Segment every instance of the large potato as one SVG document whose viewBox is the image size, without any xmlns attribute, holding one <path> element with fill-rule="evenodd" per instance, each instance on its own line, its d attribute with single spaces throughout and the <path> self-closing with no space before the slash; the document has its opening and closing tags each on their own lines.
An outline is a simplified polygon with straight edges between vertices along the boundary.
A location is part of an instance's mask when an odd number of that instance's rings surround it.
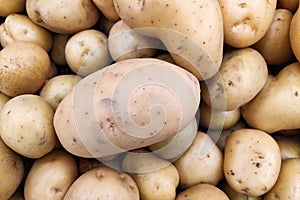
<svg viewBox="0 0 300 200">
<path fill-rule="evenodd" d="M 298 109 L 300 105 L 299 99 L 300 95 L 300 64 L 297 62 L 289 65 L 285 67 L 275 76 L 270 75 L 266 83 L 263 88 L 255 98 L 241 108 L 242 115 L 245 120 L 249 126 L 265 131 L 269 133 L 273 133 L 281 130 L 298 129 L 300 128 L 299 119 L 300 114 Z"/>
<path fill-rule="evenodd" d="M 219 0 L 223 16 L 224 26 L 224 41 L 229 45 L 234 47 L 241 48 L 248 47 L 260 40 L 267 32 L 272 22 L 274 15 L 276 7 L 277 0 L 262 0 L 258 1 L 240 0 Z"/>
<path fill-rule="evenodd" d="M 101 157 L 129 150 L 147 146 L 161 141 L 175 135 L 185 128 L 194 118 L 199 106 L 200 100 L 200 88 L 198 80 L 189 72 L 175 65 L 157 59 L 149 58 L 143 58 L 139 59 L 130 59 L 118 62 L 109 66 L 86 77 L 76 84 L 72 92 L 63 99 L 56 110 L 54 118 L 54 126 L 58 137 L 62 145 L 71 153 L 83 157 Z"/>
<path fill-rule="evenodd" d="M 234 110 L 247 103 L 257 95 L 264 85 L 267 80 L 268 74 L 268 68 L 266 63 L 263 57 L 259 52 L 252 48 L 243 48 L 235 50 L 227 51 L 224 55 L 223 60 L 218 74 L 207 80 L 201 82 L 202 96 L 204 101 L 211 107 L 216 110 L 228 110 L 226 111 Z"/>
<path fill-rule="evenodd" d="M 7 199 L 11 196 L 12 196 L 19 186 L 23 178 L 24 174 L 24 167 L 23 162 L 21 158 L 17 153 L 13 151 L 3 142 L 1 138 L 0 139 L 0 191 L 0 195 L 1 199 Z"/>
<path fill-rule="evenodd" d="M 159 38 L 165 45 L 167 49 L 172 55 L 177 64 L 187 69 L 200 79 L 206 79 L 217 73 L 222 60 L 223 44 L 223 23 L 221 9 L 218 0 L 189 0 L 184 3 L 180 0 L 160 0 L 140 1 L 114 0 L 114 4 L 117 12 L 121 19 L 132 28 L 141 28 L 141 33 L 154 37 Z"/>
<path fill-rule="evenodd" d="M 290 36 L 289 34 L 290 30 L 290 26 L 293 15 L 289 10 L 285 9 L 276 9 L 272 23 L 268 31 L 253 47 L 260 52 L 268 64 L 273 65 L 279 65 L 284 63 L 288 61 L 293 57 L 293 53 L 290 44 Z"/>
<path fill-rule="evenodd" d="M 52 122 L 54 113 L 50 105 L 41 97 L 37 95 L 27 94 L 23 95 L 20 95 L 9 100 L 3 107 L 0 113 L 0 133 L 1 137 L 6 144 L 12 149 L 16 152 L 24 156 L 31 158 L 38 158 L 43 156 L 51 151 L 54 147 L 57 141 Z"/>
<path fill-rule="evenodd" d="M 47 29 L 56 33 L 67 34 L 72 34 L 89 28 L 95 25 L 100 16 L 100 13 L 98 9 L 91 0 L 26 0 L 26 10 L 28 15 L 30 19 L 39 25 Z"/>
<path fill-rule="evenodd" d="M 276 141 L 267 133 L 256 129 L 239 129 L 232 133 L 227 140 L 224 152 L 224 164 L 223 168 L 225 177 L 229 185 L 234 191 L 251 196 L 260 196 L 266 193 L 274 186 L 279 174 L 281 163 L 280 149 Z"/>
<path fill-rule="evenodd" d="M 9 15 L 10 14 L 17 13 L 21 13 L 25 11 L 25 4 L 26 0 L 0 0 L 0 16 L 5 17 Z"/>
<path fill-rule="evenodd" d="M 0 52 L 0 91 L 8 96 L 13 97 L 22 94 L 30 93 L 34 93 L 38 91 L 42 86 L 44 84 L 50 69 L 50 59 L 46 51 L 36 44 L 31 42 L 25 42 L 17 41 L 19 42 L 14 42 L 4 48 Z"/>
<path fill-rule="evenodd" d="M 113 169 L 104 166 L 102 167 L 98 167 L 90 170 L 81 175 L 80 177 L 75 180 L 65 195 L 64 200 L 75 200 L 98 199 L 113 200 L 122 199 L 135 200 L 139 200 L 140 195 L 136 184 L 132 178 L 126 173 L 117 171 Z"/>
<path fill-rule="evenodd" d="M 1 24 L 0 29 L 0 37 L 1 45 L 4 47 L 15 41 L 23 41 L 32 42 L 41 46 L 44 50 L 48 52 L 50 49 L 52 45 L 52 34 L 47 30 L 41 27 L 32 21 L 28 16 L 19 14 L 12 14 L 8 16 L 5 19 L 4 23 Z"/>
<path fill-rule="evenodd" d="M 293 16 L 290 27 L 290 41 L 291 47 L 295 57 L 297 58 L 298 62 L 300 62 L 300 9 L 298 8 L 296 12 Z"/>
</svg>

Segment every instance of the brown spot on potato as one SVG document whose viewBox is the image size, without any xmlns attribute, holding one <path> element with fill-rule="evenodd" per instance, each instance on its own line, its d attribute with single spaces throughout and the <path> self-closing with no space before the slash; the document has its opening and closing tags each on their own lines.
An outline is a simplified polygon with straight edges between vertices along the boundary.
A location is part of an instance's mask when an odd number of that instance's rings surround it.
<svg viewBox="0 0 300 200">
<path fill-rule="evenodd" d="M 61 193 L 62 191 L 62 189 L 56 187 L 51 190 L 55 192 L 53 193 Z"/>
</svg>

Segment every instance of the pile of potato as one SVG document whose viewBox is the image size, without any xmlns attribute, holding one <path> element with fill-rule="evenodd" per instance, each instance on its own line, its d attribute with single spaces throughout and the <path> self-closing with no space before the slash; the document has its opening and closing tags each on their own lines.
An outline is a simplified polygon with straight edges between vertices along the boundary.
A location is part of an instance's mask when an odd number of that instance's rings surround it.
<svg viewBox="0 0 300 200">
<path fill-rule="evenodd" d="M 109 200 L 117 199 L 140 200 L 240 200 L 245 199 L 260 200 L 300 200 L 300 14 L 299 0 L 186 0 L 0 0 L 0 199 L 7 200 L 63 199 L 68 200 L 98 199 Z"/>
</svg>

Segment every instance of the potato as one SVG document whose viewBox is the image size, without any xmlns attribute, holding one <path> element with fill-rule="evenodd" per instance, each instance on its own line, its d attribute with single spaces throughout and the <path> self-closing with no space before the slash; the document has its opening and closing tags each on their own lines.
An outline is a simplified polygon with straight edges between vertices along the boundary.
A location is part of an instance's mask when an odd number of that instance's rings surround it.
<svg viewBox="0 0 300 200">
<path fill-rule="evenodd" d="M 25 199 L 35 200 L 36 199 L 52 199 L 54 200 L 63 199 L 66 193 L 70 186 L 77 177 L 78 172 L 77 165 L 75 160 L 72 156 L 61 150 L 53 150 L 48 154 L 41 158 L 35 160 L 26 178 L 24 188 L 24 195 Z"/>
<path fill-rule="evenodd" d="M 222 200 L 229 200 L 228 196 L 221 190 L 215 186 L 213 185 L 207 184 L 203 183 L 205 184 L 198 184 L 187 189 L 181 192 L 177 195 L 176 200 L 217 200 L 215 199 Z"/>
<path fill-rule="evenodd" d="M 245 194 L 240 193 L 235 191 L 231 188 L 230 187 L 226 181 L 224 181 L 221 185 L 221 189 L 226 193 L 230 200 L 261 200 L 264 198 L 261 196 L 257 197 L 249 196 Z"/>
<path fill-rule="evenodd" d="M 46 51 L 36 44 L 31 42 L 21 42 L 17 41 L 19 42 L 14 42 L 4 48 L 0 52 L 0 91 L 8 96 L 12 97 L 23 94 L 30 93 L 34 93 L 38 91 L 42 86 L 47 78 L 49 71 L 51 63 L 48 55 Z"/>
<path fill-rule="evenodd" d="M 58 75 L 58 70 L 56 65 L 54 64 L 56 63 L 51 62 L 50 68 L 47 76 L 47 80 L 48 80 Z"/>
<path fill-rule="evenodd" d="M 24 167 L 23 162 L 21 158 L 17 153 L 13 151 L 3 142 L 1 138 L 0 139 L 0 189 L 0 193 L 1 199 L 7 199 L 11 196 L 12 196 L 19 186 L 23 178 L 24 174 Z"/>
<path fill-rule="evenodd" d="M 176 160 L 174 164 L 177 169 L 179 173 L 180 179 L 180 188 L 187 188 L 200 183 L 208 183 L 216 186 L 218 182 L 224 178 L 223 171 L 223 155 L 221 151 L 215 144 L 209 136 L 204 133 L 199 131 L 196 136 L 192 144 L 183 155 Z"/>
<path fill-rule="evenodd" d="M 243 48 L 248 47 L 252 45 L 261 39 L 267 32 L 273 20 L 277 1 L 275 0 L 254 1 L 242 0 L 219 0 L 220 5 L 223 16 L 224 26 L 224 39 L 225 43 L 233 47 L 239 48 Z"/>
<path fill-rule="evenodd" d="M 49 53 L 51 59 L 55 64 L 60 65 L 67 65 L 66 59 L 65 56 L 65 47 L 67 43 L 71 36 L 72 35 L 64 34 L 60 34 L 54 33 L 53 36 L 53 42 L 52 47 Z"/>
<path fill-rule="evenodd" d="M 281 163 L 280 149 L 276 141 L 267 133 L 256 129 L 239 129 L 232 133 L 227 140 L 224 152 L 224 164 L 223 168 L 225 177 L 229 185 L 234 191 L 254 197 L 263 195 L 267 192 L 274 186 L 279 174 Z"/>
<path fill-rule="evenodd" d="M 152 153 L 144 150 L 135 150 L 137 151 L 129 152 L 124 158 L 122 164 L 122 170 L 129 172 L 132 177 L 136 183 L 140 193 L 141 200 L 171 200 L 175 199 L 176 195 L 176 189 L 178 185 L 179 181 L 179 177 L 178 172 L 174 165 L 168 162 L 157 157 Z"/>
<path fill-rule="evenodd" d="M 97 199 L 114 200 L 118 199 L 122 199 L 139 200 L 139 192 L 136 184 L 132 178 L 126 173 L 117 171 L 113 169 L 106 167 L 97 167 L 86 172 L 76 179 L 71 186 L 65 195 L 64 200 L 74 200 Z"/>
<path fill-rule="evenodd" d="M 20 185 L 18 189 L 16 190 L 12 196 L 9 196 L 11 197 L 7 200 L 25 200 L 24 196 L 23 192 L 24 194 L 23 189 L 23 185 Z"/>
<path fill-rule="evenodd" d="M 287 9 L 291 11 L 293 13 L 297 10 L 299 5 L 299 1 L 297 0 L 277 0 L 277 6 L 278 8 Z"/>
<path fill-rule="evenodd" d="M 300 158 L 300 138 L 298 135 L 294 136 L 283 136 L 278 135 L 274 136 L 274 138 L 277 142 L 280 148 L 281 156 L 282 160 L 284 160 L 290 158 Z"/>
<path fill-rule="evenodd" d="M 253 48 L 259 51 L 269 65 L 279 65 L 285 63 L 290 60 L 293 56 L 293 54 L 290 43 L 290 35 L 289 37 L 290 26 L 293 15 L 289 10 L 285 9 L 276 9 L 272 23 L 268 31 L 258 42 L 254 44 Z"/>
<path fill-rule="evenodd" d="M 82 76 L 86 76 L 110 64 L 111 64 L 112 60 L 109 53 L 107 41 L 107 36 L 103 33 L 99 31 L 92 29 L 88 29 L 90 30 L 85 30 L 77 33 L 70 38 L 66 44 L 65 51 L 66 62 L 73 72 L 77 73 L 77 74 Z"/>
<path fill-rule="evenodd" d="M 117 13 L 114 6 L 113 0 L 92 0 L 93 2 L 105 17 L 109 20 L 115 22 L 119 20 L 120 18 Z"/>
<path fill-rule="evenodd" d="M 6 102 L 8 102 L 11 98 L 4 94 L 0 92 L 0 110 L 1 110 L 3 106 L 4 106 Z"/>
<path fill-rule="evenodd" d="M 12 149 L 16 152 L 26 157 L 33 158 L 38 158 L 43 156 L 51 151 L 54 147 L 56 143 L 56 136 L 54 130 L 52 121 L 54 113 L 50 105 L 41 97 L 37 95 L 29 94 L 23 94 L 25 95 L 20 95 L 9 100 L 3 107 L 0 113 L 0 133 L 1 137 L 6 144 Z"/>
<path fill-rule="evenodd" d="M 52 45 L 52 34 L 47 30 L 41 27 L 32 21 L 28 16 L 19 14 L 9 14 L 5 19 L 4 23 L 1 24 L 0 29 L 0 37 L 1 45 L 4 47 L 15 41 L 23 41 L 32 42 L 42 47 L 45 51 L 49 51 Z"/>
<path fill-rule="evenodd" d="M 300 25 L 300 9 L 297 9 L 297 10 L 294 14 L 292 18 L 292 20 L 290 26 L 290 41 L 291 47 L 295 57 L 296 57 L 299 62 L 300 60 Z"/>
<path fill-rule="evenodd" d="M 228 110 L 226 111 L 234 110 L 247 103 L 255 97 L 263 87 L 268 77 L 268 68 L 266 63 L 263 57 L 259 52 L 252 48 L 242 48 L 237 50 L 227 51 L 224 55 L 223 60 L 218 74 L 208 80 L 201 82 L 202 96 L 204 101 L 211 107 L 216 110 Z"/>
<path fill-rule="evenodd" d="M 209 106 L 203 101 L 202 101 L 199 108 L 200 112 L 200 125 L 206 128 L 213 129 L 227 129 L 233 127 L 239 120 L 241 115 L 240 111 L 240 107 L 233 110 L 227 111 L 223 111 L 215 110 Z"/>
<path fill-rule="evenodd" d="M 278 179 L 275 185 L 268 193 L 264 195 L 264 200 L 274 200 L 278 199 L 295 200 L 300 198 L 300 167 L 299 169 L 300 163 L 300 159 L 298 158 L 292 158 L 284 160 L 283 160 Z"/>
<path fill-rule="evenodd" d="M 67 34 L 73 34 L 80 31 L 90 28 L 95 25 L 100 16 L 100 12 L 91 0 L 26 0 L 26 10 L 28 15 L 30 19 L 39 25 L 51 31 L 56 33 Z"/>
<path fill-rule="evenodd" d="M 296 129 L 300 128 L 299 119 L 300 114 L 298 109 L 300 105 L 299 99 L 300 95 L 300 64 L 297 62 L 289 65 L 285 67 L 275 76 L 270 75 L 266 83 L 263 88 L 255 98 L 241 108 L 241 113 L 247 124 L 252 127 L 258 129 L 265 131 L 269 133 L 273 133 L 282 130 L 287 130 Z"/>
<path fill-rule="evenodd" d="M 51 106 L 53 110 L 57 110 L 56 109 L 58 105 L 61 101 L 68 93 L 72 91 L 72 89 L 82 78 L 78 76 L 69 74 L 65 74 L 67 75 L 62 75 L 56 76 L 52 78 L 44 85 L 40 91 L 40 96 L 45 99 L 46 102 Z"/>
<path fill-rule="evenodd" d="M 158 59 L 159 59 L 169 62 L 173 64 L 176 64 L 174 60 L 170 54 L 168 53 L 162 53 L 164 54 L 160 54 L 155 57 Z"/>
<path fill-rule="evenodd" d="M 109 20 L 105 17 L 104 16 L 99 19 L 97 24 L 95 25 L 96 29 L 102 32 L 106 35 L 108 35 L 110 30 L 115 23 L 115 22 Z"/>
<path fill-rule="evenodd" d="M 178 65 L 183 67 L 191 72 L 201 80 L 206 79 L 214 75 L 218 70 L 222 61 L 223 45 L 223 20 L 219 1 L 215 0 L 200 0 L 194 1 L 190 0 L 183 4 L 181 0 L 171 0 L 130 1 L 130 3 L 126 0 L 114 0 L 115 7 L 118 14 L 123 21 L 133 29 L 140 28 L 143 34 L 160 39 L 164 44 Z"/>
<path fill-rule="evenodd" d="M 141 35 L 136 30 L 132 29 L 126 24 L 125 24 L 123 20 L 120 20 L 114 24 L 111 29 L 109 33 L 108 41 L 108 45 L 110 54 L 115 61 L 119 61 L 132 58 L 153 57 L 157 51 L 157 47 L 161 44 L 159 40 L 145 36 Z"/>
<path fill-rule="evenodd" d="M 21 13 L 25 11 L 25 4 L 26 0 L 0 0 L 0 15 L 1 17 L 5 17 L 9 15 L 10 14 L 17 13 Z"/>
<path fill-rule="evenodd" d="M 62 100 L 55 112 L 54 121 L 54 125 L 58 138 L 66 150 L 75 155 L 83 157 L 103 157 L 122 152 L 147 146 L 161 141 L 175 135 L 185 128 L 195 116 L 200 102 L 200 88 L 198 80 L 189 72 L 175 65 L 153 58 L 141 58 L 121 61 L 111 65 L 84 78 L 74 87 L 73 91 Z"/>
</svg>

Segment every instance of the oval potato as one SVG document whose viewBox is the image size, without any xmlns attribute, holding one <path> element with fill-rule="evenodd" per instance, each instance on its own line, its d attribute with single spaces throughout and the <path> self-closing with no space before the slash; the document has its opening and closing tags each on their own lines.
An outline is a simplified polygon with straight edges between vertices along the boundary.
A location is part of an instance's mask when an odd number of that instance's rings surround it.
<svg viewBox="0 0 300 200">
<path fill-rule="evenodd" d="M 5 17 L 9 15 L 10 14 L 17 13 L 21 13 L 25 11 L 25 6 L 26 0 L 8 0 L 10 1 L 5 0 L 1 0 L 0 3 L 0 16 Z"/>
</svg>

